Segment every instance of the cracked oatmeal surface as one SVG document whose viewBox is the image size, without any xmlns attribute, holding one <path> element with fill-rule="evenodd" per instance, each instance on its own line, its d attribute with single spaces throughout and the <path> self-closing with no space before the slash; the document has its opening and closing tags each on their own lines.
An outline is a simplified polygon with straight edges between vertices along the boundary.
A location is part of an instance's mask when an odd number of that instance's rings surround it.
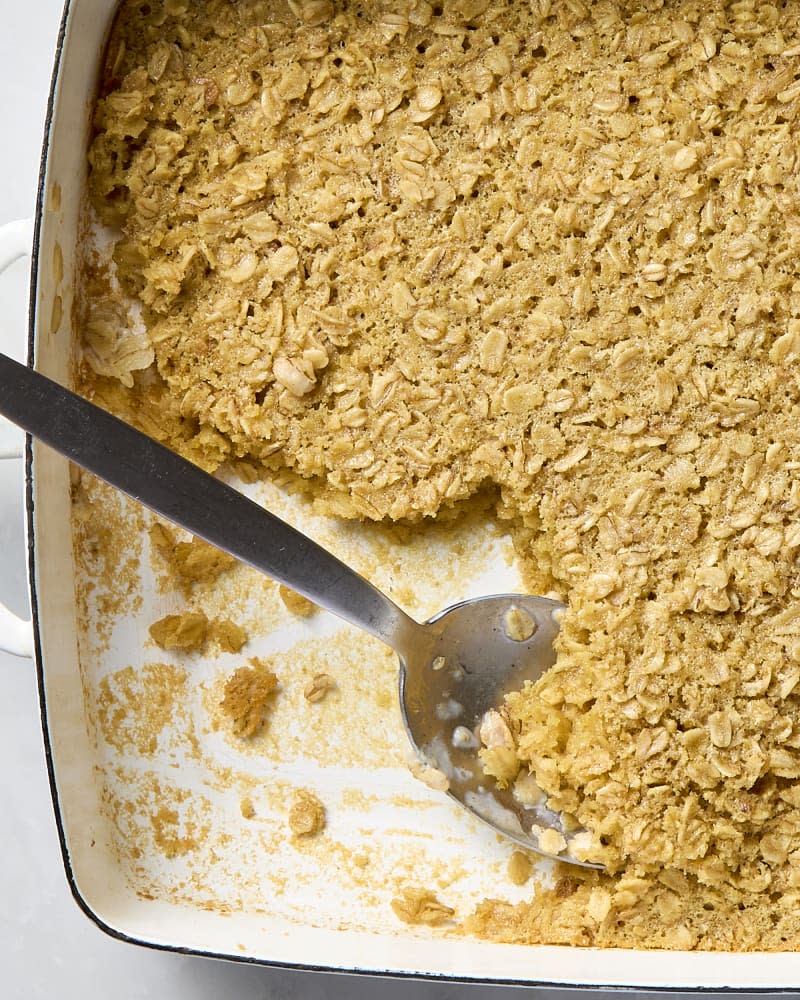
<svg viewBox="0 0 800 1000">
<path fill-rule="evenodd" d="M 800 357 L 800 231 L 795 126 L 800 104 L 800 4 L 669 2 L 413 3 L 152 1 L 147 15 L 124 3 L 111 39 L 90 154 L 92 208 L 118 234 L 114 257 L 120 289 L 141 305 L 141 330 L 106 294 L 87 297 L 85 375 L 95 395 L 209 468 L 242 457 L 309 477 L 330 513 L 361 518 L 421 519 L 493 484 L 534 592 L 558 591 L 568 599 L 555 669 L 506 705 L 521 760 L 556 807 L 594 833 L 594 852 L 614 874 L 572 877 L 519 908 L 487 901 L 470 921 L 472 930 L 505 939 L 661 947 L 798 948 L 800 932 L 792 912 L 800 898 L 800 575 L 798 364 Z"/>
</svg>

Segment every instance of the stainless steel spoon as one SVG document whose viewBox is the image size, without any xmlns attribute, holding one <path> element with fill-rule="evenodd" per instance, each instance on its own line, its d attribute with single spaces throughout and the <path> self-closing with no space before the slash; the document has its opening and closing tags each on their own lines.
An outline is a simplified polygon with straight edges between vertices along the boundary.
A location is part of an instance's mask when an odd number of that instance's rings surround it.
<svg viewBox="0 0 800 1000">
<path fill-rule="evenodd" d="M 399 656 L 400 703 L 407 734 L 434 782 L 475 815 L 526 847 L 543 854 L 538 833 L 553 828 L 564 834 L 568 845 L 558 858 L 581 865 L 569 852 L 570 834 L 563 829 L 561 817 L 537 803 L 526 804 L 485 776 L 478 754 L 478 728 L 487 712 L 501 705 L 504 695 L 539 677 L 555 660 L 553 645 L 563 604 L 544 598 L 514 594 L 488 596 L 456 604 L 420 625 L 366 580 L 306 536 L 233 489 L 105 411 L 28 368 L 0 354 L 0 412 L 35 437 L 161 515 L 388 644 Z"/>
</svg>

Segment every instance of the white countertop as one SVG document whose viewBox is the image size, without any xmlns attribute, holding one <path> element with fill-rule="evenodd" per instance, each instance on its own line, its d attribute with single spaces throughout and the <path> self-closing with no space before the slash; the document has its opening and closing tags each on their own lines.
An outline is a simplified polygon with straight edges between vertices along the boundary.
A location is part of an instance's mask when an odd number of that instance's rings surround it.
<svg viewBox="0 0 800 1000">
<path fill-rule="evenodd" d="M 127 945 L 107 937 L 81 913 L 71 898 L 61 862 L 44 762 L 33 662 L 0 653 L 0 954 L 0 996 L 7 1000 L 47 998 L 74 1000 L 153 998 L 291 998 L 372 997 L 442 1000 L 463 996 L 470 1000 L 507 1000 L 529 994 L 527 990 L 464 986 L 263 969 L 156 952 Z M 0 223 L 33 214 L 43 121 L 62 0 L 0 1 L 3 30 L 0 34 L 0 124 L 3 141 L 0 192 Z M 27 606 L 22 529 L 21 462 L 0 460 L 0 599 L 22 614 Z M 4 344 L 20 357 L 26 328 L 27 261 L 17 263 L 0 280 L 0 312 Z M 542 991 L 556 998 L 562 991 Z"/>
</svg>

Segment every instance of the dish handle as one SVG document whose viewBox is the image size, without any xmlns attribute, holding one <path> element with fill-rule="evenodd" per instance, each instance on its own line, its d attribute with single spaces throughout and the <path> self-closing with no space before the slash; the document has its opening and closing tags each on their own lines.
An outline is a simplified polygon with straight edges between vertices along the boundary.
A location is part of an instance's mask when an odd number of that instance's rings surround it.
<svg viewBox="0 0 800 1000">
<path fill-rule="evenodd" d="M 20 618 L 0 603 L 0 650 L 19 656 L 28 657 L 33 656 L 33 634 L 32 623 Z M 19 258 L 30 255 L 33 236 L 33 219 L 25 219 L 11 222 L 0 226 L 0 274 Z M 0 417 L 0 459 L 21 458 L 23 451 L 24 437 L 18 429 Z"/>
</svg>

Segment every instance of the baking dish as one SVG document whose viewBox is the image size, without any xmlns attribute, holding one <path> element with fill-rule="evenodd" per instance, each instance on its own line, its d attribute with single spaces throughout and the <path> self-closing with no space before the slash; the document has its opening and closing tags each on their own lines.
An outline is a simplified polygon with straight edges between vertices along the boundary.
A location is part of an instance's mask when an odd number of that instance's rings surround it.
<svg viewBox="0 0 800 1000">
<path fill-rule="evenodd" d="M 132 889 L 109 844 L 108 820 L 100 808 L 95 778 L 96 750 L 86 723 L 86 709 L 77 653 L 79 643 L 75 596 L 62 582 L 74 576 L 69 523 L 69 477 L 63 462 L 36 446 L 28 452 L 28 502 L 31 562 L 31 589 L 45 742 L 55 807 L 68 878 L 79 904 L 100 926 L 119 937 L 153 946 L 255 962 L 404 975 L 439 976 L 474 981 L 686 989 L 690 988 L 791 989 L 796 980 L 794 955 L 752 955 L 669 954 L 502 946 L 455 936 L 430 935 L 387 922 L 378 930 L 318 925 L 324 910 L 335 911 L 343 904 L 333 887 L 325 900 L 298 894 L 297 909 L 306 908 L 308 919 L 245 912 L 222 913 L 184 902 L 144 898 Z M 88 114 L 99 58 L 114 5 L 93 0 L 68 4 L 60 37 L 46 139 L 34 242 L 29 356 L 39 369 L 62 382 L 68 379 L 71 344 L 69 328 L 84 174 L 84 153 Z M 503 849 L 482 834 L 468 828 L 460 835 L 471 843 L 471 855 Z M 142 663 L 134 631 L 124 655 L 133 663 Z M 494 894 L 491 879 L 479 879 L 472 898 Z M 459 821 L 446 810 L 437 816 L 439 825 Z"/>
</svg>

